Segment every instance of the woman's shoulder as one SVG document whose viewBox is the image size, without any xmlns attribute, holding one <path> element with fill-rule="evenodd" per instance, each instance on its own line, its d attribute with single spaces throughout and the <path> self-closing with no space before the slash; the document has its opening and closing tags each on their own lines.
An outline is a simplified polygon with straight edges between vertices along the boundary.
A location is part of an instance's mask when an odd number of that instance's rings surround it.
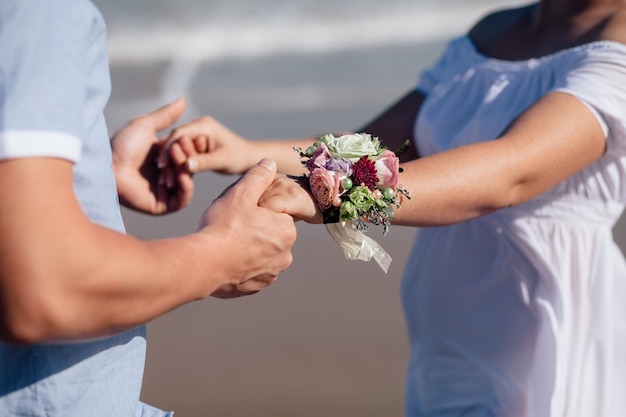
<svg viewBox="0 0 626 417">
<path fill-rule="evenodd" d="M 609 16 L 602 24 L 602 28 L 599 35 L 600 40 L 617 42 L 626 45 L 626 6 L 625 6 Z"/>
</svg>

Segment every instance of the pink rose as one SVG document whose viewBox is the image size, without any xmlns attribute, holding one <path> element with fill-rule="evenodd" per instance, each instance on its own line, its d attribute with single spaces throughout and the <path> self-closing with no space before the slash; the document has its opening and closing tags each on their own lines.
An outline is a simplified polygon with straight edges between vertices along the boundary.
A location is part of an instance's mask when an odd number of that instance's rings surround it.
<svg viewBox="0 0 626 417">
<path fill-rule="evenodd" d="M 399 180 L 399 160 L 395 153 L 389 150 L 385 150 L 378 159 L 375 160 L 375 165 L 377 172 L 378 181 L 376 185 L 380 187 L 390 187 L 395 189 L 397 187 Z"/>
<path fill-rule="evenodd" d="M 311 173 L 309 179 L 310 191 L 322 210 L 327 210 L 340 195 L 341 183 L 339 172 L 329 171 L 323 168 L 314 168 Z"/>
<path fill-rule="evenodd" d="M 307 163 L 307 167 L 311 172 L 315 168 L 324 167 L 327 162 L 333 158 L 329 151 L 325 143 L 320 142 L 313 154 Z"/>
</svg>

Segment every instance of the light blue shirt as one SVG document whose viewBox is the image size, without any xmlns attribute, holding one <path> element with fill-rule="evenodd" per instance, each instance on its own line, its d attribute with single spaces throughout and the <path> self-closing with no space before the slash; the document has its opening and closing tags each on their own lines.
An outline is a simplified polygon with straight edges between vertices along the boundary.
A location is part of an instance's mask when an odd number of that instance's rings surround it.
<svg viewBox="0 0 626 417">
<path fill-rule="evenodd" d="M 84 212 L 94 222 L 119 231 L 124 231 L 111 164 L 111 150 L 103 112 L 110 94 L 110 82 L 106 49 L 106 27 L 101 15 L 94 5 L 87 0 L 1 0 L 0 5 L 0 159 L 46 156 L 65 158 L 74 162 L 74 188 Z M 153 417 L 168 415 L 139 402 L 145 357 L 145 326 L 126 333 L 97 341 L 17 346 L 0 343 L 0 417 L 44 416 L 49 417 Z"/>
</svg>

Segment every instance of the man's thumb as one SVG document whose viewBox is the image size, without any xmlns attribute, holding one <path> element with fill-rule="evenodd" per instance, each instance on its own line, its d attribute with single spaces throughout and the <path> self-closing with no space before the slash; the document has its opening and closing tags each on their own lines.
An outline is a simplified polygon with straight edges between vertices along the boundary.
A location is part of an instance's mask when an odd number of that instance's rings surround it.
<svg viewBox="0 0 626 417">
<path fill-rule="evenodd" d="M 241 178 L 236 185 L 238 187 L 245 187 L 251 189 L 253 194 L 257 200 L 274 181 L 277 169 L 276 164 L 273 160 L 265 158 L 257 163 L 257 165 L 248 170 Z"/>
<path fill-rule="evenodd" d="M 186 109 L 186 101 L 181 98 L 163 106 L 158 109 L 147 114 L 142 117 L 152 125 L 155 131 L 160 131 L 170 126 L 180 118 Z"/>
</svg>

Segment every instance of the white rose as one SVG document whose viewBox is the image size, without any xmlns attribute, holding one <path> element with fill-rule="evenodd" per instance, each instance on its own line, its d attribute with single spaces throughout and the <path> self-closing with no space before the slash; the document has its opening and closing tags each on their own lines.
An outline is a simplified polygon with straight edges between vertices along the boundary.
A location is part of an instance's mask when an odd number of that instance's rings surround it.
<svg viewBox="0 0 626 417">
<path fill-rule="evenodd" d="M 354 162 L 363 156 L 370 155 L 377 155 L 381 151 L 379 142 L 377 138 L 372 138 L 371 135 L 364 133 L 355 133 L 357 134 L 344 135 L 337 138 L 330 134 L 326 135 L 319 140 L 325 142 L 330 153 L 336 158 L 342 157 L 350 160 Z"/>
</svg>

